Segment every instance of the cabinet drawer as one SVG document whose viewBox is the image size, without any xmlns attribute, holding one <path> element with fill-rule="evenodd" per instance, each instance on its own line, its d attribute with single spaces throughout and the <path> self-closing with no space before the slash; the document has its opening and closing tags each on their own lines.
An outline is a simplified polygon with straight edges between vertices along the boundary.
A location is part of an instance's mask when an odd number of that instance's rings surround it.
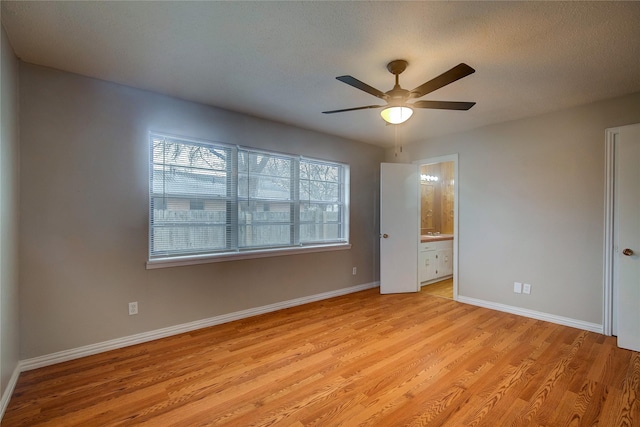
<svg viewBox="0 0 640 427">
<path fill-rule="evenodd" d="M 445 241 L 422 242 L 420 243 L 419 250 L 420 251 L 438 250 L 443 249 L 453 248 L 453 240 L 443 240 Z"/>
<path fill-rule="evenodd" d="M 419 250 L 422 251 L 435 250 L 436 248 L 436 243 L 439 243 L 437 242 L 423 242 L 425 243 L 420 243 Z"/>
<path fill-rule="evenodd" d="M 447 240 L 436 242 L 438 245 L 437 249 L 444 249 L 453 248 L 453 240 L 451 239 L 452 240 Z"/>
</svg>

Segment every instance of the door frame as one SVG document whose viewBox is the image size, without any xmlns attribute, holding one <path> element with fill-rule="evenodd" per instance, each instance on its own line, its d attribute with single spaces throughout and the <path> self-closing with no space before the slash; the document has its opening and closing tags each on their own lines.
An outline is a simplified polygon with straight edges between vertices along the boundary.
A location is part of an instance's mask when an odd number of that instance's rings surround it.
<svg viewBox="0 0 640 427">
<path fill-rule="evenodd" d="M 604 335 L 612 336 L 613 330 L 613 318 L 614 312 L 613 308 L 614 300 L 613 296 L 614 274 L 615 270 L 614 265 L 614 213 L 615 169 L 615 145 L 620 132 L 618 128 L 610 128 L 605 130 L 605 194 L 604 249 L 603 288 L 603 318 L 602 323 Z"/>
<path fill-rule="evenodd" d="M 454 162 L 454 229 L 453 250 L 453 300 L 458 301 L 458 248 L 459 230 L 458 223 L 459 201 L 459 189 L 460 185 L 459 176 L 459 170 L 458 153 L 457 153 L 435 157 L 431 157 L 419 160 L 413 161 L 413 163 L 418 165 L 418 169 L 423 165 L 436 163 L 449 162 Z M 420 230 L 420 223 L 418 223 L 418 230 Z M 420 221 L 420 213 L 418 216 L 418 221 Z M 417 208 L 420 210 L 420 203 Z"/>
</svg>

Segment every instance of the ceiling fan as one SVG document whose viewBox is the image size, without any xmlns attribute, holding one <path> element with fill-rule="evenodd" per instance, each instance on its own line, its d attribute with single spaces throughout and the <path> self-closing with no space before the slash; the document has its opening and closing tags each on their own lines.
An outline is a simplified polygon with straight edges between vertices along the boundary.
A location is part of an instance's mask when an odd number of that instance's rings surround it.
<svg viewBox="0 0 640 427">
<path fill-rule="evenodd" d="M 475 105 L 475 102 L 435 101 L 429 101 L 425 100 L 408 103 L 409 100 L 421 97 L 469 75 L 476 71 L 467 64 L 462 63 L 410 91 L 399 87 L 399 75 L 408 67 L 408 62 L 400 59 L 389 62 L 387 66 L 388 71 L 395 76 L 395 85 L 391 90 L 384 92 L 372 87 L 353 77 L 348 75 L 336 77 L 336 79 L 386 101 L 386 105 L 373 105 L 328 111 L 322 113 L 329 114 L 358 110 L 377 108 L 384 108 L 380 115 L 386 122 L 392 124 L 400 124 L 409 119 L 413 113 L 413 108 L 457 110 L 468 110 Z"/>
</svg>

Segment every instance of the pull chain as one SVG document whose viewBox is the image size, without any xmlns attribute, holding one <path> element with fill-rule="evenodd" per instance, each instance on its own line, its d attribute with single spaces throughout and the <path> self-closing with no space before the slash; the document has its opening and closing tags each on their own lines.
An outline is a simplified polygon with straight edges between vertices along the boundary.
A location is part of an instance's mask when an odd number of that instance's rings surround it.
<svg viewBox="0 0 640 427">
<path fill-rule="evenodd" d="M 398 125 L 393 125 L 394 127 L 394 154 L 396 158 L 398 155 L 398 150 L 401 154 L 403 150 L 403 147 L 401 141 L 399 145 L 398 140 Z"/>
<path fill-rule="evenodd" d="M 394 153 L 396 158 L 398 155 L 398 145 L 397 130 L 397 126 L 394 126 Z"/>
</svg>

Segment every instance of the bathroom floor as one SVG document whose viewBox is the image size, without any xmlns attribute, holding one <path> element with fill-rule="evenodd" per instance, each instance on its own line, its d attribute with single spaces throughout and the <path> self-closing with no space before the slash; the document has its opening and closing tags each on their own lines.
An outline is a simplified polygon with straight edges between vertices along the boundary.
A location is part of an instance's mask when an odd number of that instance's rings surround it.
<svg viewBox="0 0 640 427">
<path fill-rule="evenodd" d="M 421 292 L 423 292 L 430 295 L 444 298 L 453 299 L 453 277 L 445 280 L 426 285 L 421 288 Z"/>
</svg>

